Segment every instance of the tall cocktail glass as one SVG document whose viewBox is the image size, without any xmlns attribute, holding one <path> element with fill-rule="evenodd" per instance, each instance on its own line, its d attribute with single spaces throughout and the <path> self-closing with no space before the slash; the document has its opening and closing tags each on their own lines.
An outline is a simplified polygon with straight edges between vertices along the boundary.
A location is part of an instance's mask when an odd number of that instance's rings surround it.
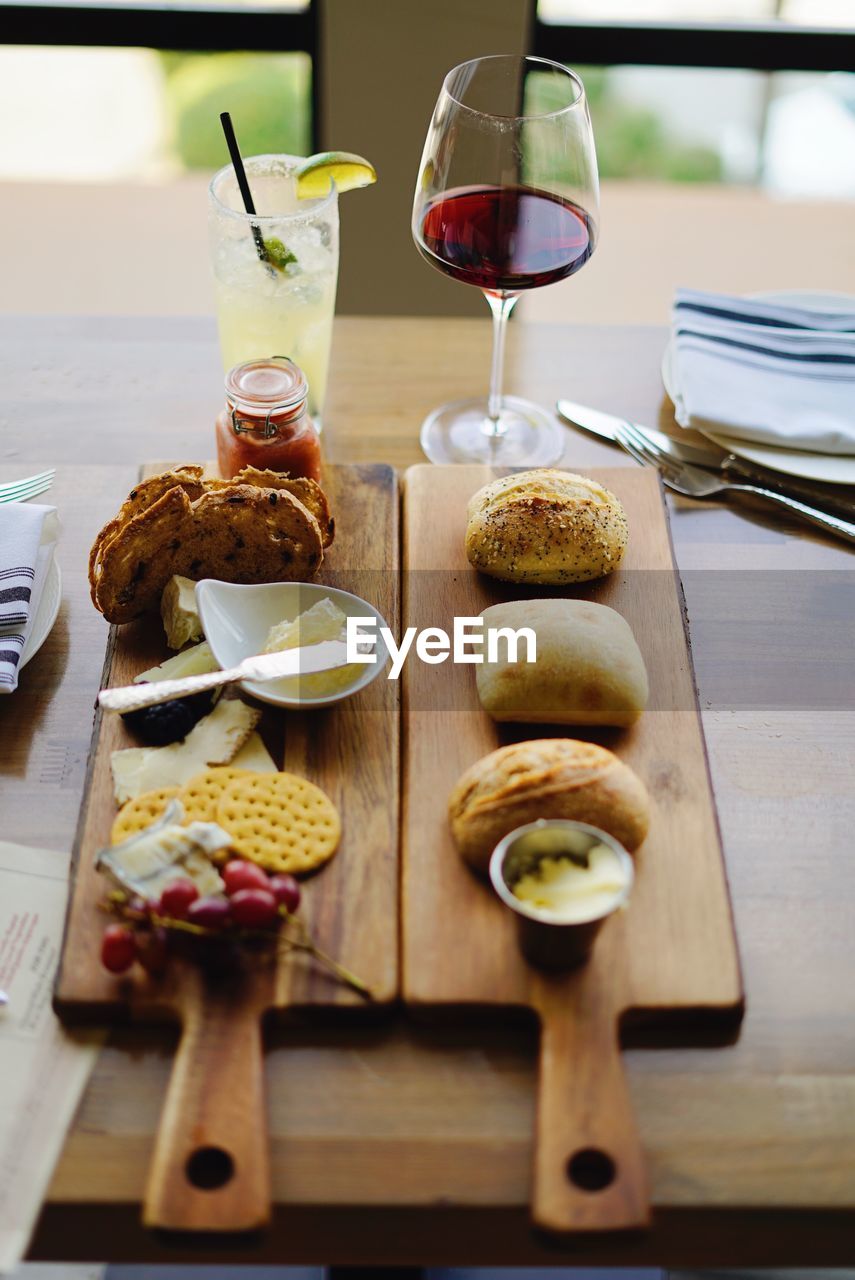
<svg viewBox="0 0 855 1280">
<path fill-rule="evenodd" d="M 301 159 L 280 154 L 246 158 L 245 167 L 257 214 L 253 217 L 245 212 L 232 165 L 226 166 L 215 175 L 209 187 L 209 230 L 220 344 L 225 371 L 246 360 L 274 356 L 287 356 L 303 369 L 309 385 L 309 411 L 319 426 L 326 392 L 338 270 L 339 244 L 338 202 L 335 187 L 322 199 L 297 199 L 295 172 Z M 252 224 L 270 249 L 270 261 L 261 260 Z"/>
</svg>

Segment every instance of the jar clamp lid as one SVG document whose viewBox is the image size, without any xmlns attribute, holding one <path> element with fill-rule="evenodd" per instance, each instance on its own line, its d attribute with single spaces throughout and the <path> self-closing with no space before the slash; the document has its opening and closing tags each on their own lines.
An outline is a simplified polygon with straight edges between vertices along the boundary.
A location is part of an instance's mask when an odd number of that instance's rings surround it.
<svg viewBox="0 0 855 1280">
<path fill-rule="evenodd" d="M 225 377 L 225 389 L 234 434 L 253 433 L 268 439 L 277 434 L 278 426 L 272 419 L 279 418 L 283 423 L 296 418 L 305 408 L 308 395 L 308 385 L 304 372 L 289 358 L 281 355 L 244 362 L 233 367 Z"/>
</svg>

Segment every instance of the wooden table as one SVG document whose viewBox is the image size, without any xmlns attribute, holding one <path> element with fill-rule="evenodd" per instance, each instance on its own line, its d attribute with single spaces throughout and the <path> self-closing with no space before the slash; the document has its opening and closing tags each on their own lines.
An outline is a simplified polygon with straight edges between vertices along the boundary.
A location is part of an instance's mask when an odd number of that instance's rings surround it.
<svg viewBox="0 0 855 1280">
<path fill-rule="evenodd" d="M 626 1052 L 632 1092 L 651 1172 L 656 1223 L 647 1237 L 579 1241 L 562 1255 L 532 1240 L 526 1215 L 535 1054 L 531 1034 L 516 1027 L 431 1030 L 411 1025 L 403 1015 L 384 1027 L 275 1032 L 267 1057 L 276 1213 L 274 1230 L 261 1248 L 166 1247 L 141 1232 L 137 1209 L 174 1046 L 168 1035 L 142 1030 L 117 1032 L 102 1053 L 54 1177 L 31 1253 L 38 1258 L 404 1263 L 842 1264 L 850 1262 L 855 1220 L 855 866 L 852 558 L 846 549 L 767 510 L 672 503 L 673 537 L 687 592 L 703 710 L 746 978 L 749 1008 L 739 1042 L 731 1048 L 635 1048 Z M 209 321 L 1 320 L 0 475 L 12 478 L 52 462 L 59 470 L 51 497 L 61 510 L 64 601 L 59 622 L 13 698 L 0 700 L 0 803 L 4 837 L 64 850 L 71 847 L 107 628 L 87 599 L 84 557 L 93 535 L 133 482 L 140 459 L 209 457 L 221 383 L 213 326 Z M 425 412 L 443 399 L 484 392 L 490 336 L 486 321 L 350 320 L 338 324 L 326 446 L 332 461 L 419 462 L 418 427 Z M 657 373 L 665 334 L 659 329 L 512 326 L 506 386 L 549 403 L 560 393 L 652 423 L 669 420 Z M 578 468 L 629 461 L 605 446 L 568 432 L 565 462 Z"/>
</svg>

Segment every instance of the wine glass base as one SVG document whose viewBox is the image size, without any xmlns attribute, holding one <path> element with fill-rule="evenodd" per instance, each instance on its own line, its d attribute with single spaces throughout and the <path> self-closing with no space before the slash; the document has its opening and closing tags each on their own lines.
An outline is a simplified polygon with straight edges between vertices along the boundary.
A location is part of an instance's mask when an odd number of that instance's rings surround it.
<svg viewBox="0 0 855 1280">
<path fill-rule="evenodd" d="M 493 435 L 486 433 L 487 403 L 485 399 L 468 399 L 443 405 L 428 416 L 423 423 L 420 439 L 423 450 L 432 463 L 443 464 L 480 463 L 498 467 L 545 466 L 555 462 L 561 457 L 565 442 L 564 429 L 549 412 L 537 405 L 521 398 L 509 396 L 503 398 L 500 419 L 501 434 Z"/>
</svg>

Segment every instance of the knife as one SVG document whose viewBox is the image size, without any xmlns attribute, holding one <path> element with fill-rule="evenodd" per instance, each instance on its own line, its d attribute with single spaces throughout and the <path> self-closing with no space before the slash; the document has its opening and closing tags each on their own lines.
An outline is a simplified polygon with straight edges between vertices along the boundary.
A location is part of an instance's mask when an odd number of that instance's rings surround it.
<svg viewBox="0 0 855 1280">
<path fill-rule="evenodd" d="M 344 640 L 330 640 L 294 649 L 249 657 L 235 667 L 205 674 L 129 686 L 101 691 L 98 696 L 99 705 L 108 710 L 124 713 L 155 705 L 171 699 L 208 691 L 223 685 L 245 680 L 263 681 L 336 669 L 348 664 L 348 646 Z"/>
<path fill-rule="evenodd" d="M 835 510 L 851 518 L 855 510 L 855 503 L 829 490 L 828 486 L 813 485 L 809 482 L 782 477 L 778 472 L 749 462 L 713 444 L 701 445 L 677 440 L 654 428 L 632 423 L 636 430 L 674 459 L 726 475 L 733 474 L 761 483 L 766 487 L 807 502 Z M 556 406 L 559 416 L 570 424 L 621 448 L 616 429 L 627 420 L 566 399 L 560 399 Z"/>
</svg>

